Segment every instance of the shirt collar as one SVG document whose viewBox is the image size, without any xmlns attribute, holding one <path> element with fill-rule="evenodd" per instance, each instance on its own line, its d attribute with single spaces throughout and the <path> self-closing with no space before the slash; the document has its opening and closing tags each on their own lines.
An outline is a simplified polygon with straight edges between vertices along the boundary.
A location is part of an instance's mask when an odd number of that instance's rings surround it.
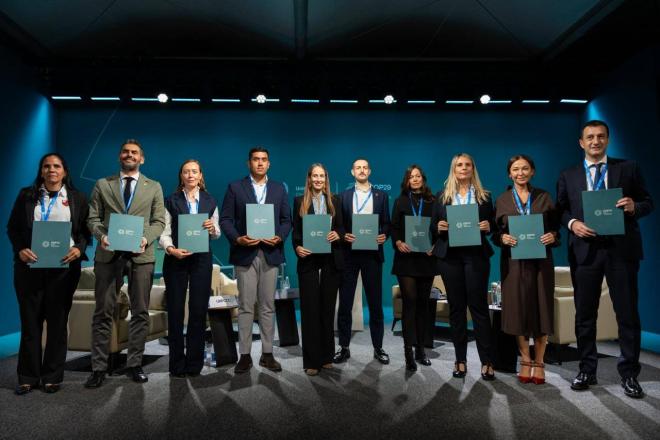
<svg viewBox="0 0 660 440">
<path fill-rule="evenodd" d="M 192 194 L 192 200 L 195 201 L 199 201 L 199 197 L 200 191 L 199 187 L 197 187 Z M 190 201 L 188 194 L 185 190 L 186 189 L 183 189 L 181 190 L 185 198 Z"/>
<path fill-rule="evenodd" d="M 589 160 L 585 158 L 585 162 L 586 162 L 588 166 L 594 165 L 596 164 L 607 163 L 607 155 L 604 155 L 604 156 L 600 161 L 596 162 L 589 161 Z"/>
<path fill-rule="evenodd" d="M 67 194 L 66 186 L 63 184 L 59 192 L 59 196 L 63 198 L 64 199 L 66 198 Z M 42 194 L 45 192 L 45 194 L 49 195 L 50 194 L 43 183 L 42 183 L 39 189 Z"/>
<path fill-rule="evenodd" d="M 252 185 L 259 186 L 263 186 L 267 184 L 268 180 L 268 176 L 266 175 L 263 183 L 260 184 L 256 182 L 252 175 L 249 175 L 250 179 Z"/>
<path fill-rule="evenodd" d="M 360 192 L 365 194 L 369 193 L 372 189 L 372 185 L 370 184 L 368 189 L 364 190 L 363 189 L 359 189 L 356 183 L 355 187 L 355 191 L 358 192 Z"/>
<path fill-rule="evenodd" d="M 120 178 L 123 182 L 125 177 L 129 177 L 133 178 L 136 183 L 140 176 L 140 173 L 138 172 L 134 175 L 130 175 L 130 176 L 122 171 L 120 171 Z"/>
</svg>

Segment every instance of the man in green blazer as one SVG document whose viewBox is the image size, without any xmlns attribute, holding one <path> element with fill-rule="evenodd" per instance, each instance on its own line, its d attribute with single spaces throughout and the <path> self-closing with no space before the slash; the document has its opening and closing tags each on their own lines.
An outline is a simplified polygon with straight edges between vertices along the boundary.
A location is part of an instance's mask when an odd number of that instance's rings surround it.
<svg viewBox="0 0 660 440">
<path fill-rule="evenodd" d="M 122 145 L 119 156 L 121 170 L 119 174 L 102 178 L 97 181 L 92 193 L 87 226 L 98 242 L 95 257 L 95 309 L 92 325 L 92 374 L 84 385 L 88 388 L 98 388 L 104 381 L 108 364 L 110 338 L 112 330 L 112 319 L 124 275 L 128 276 L 128 293 L 130 298 L 131 314 L 128 339 L 127 373 L 135 382 L 143 383 L 149 380 L 141 368 L 145 341 L 148 334 L 149 322 L 148 307 L 153 278 L 155 258 L 154 250 L 155 242 L 163 231 L 165 224 L 164 200 L 161 185 L 140 173 L 139 168 L 144 162 L 144 153 L 138 141 L 130 138 Z M 109 250 L 112 246 L 108 239 L 109 218 L 112 213 L 144 217 L 144 231 L 141 243 L 141 252 L 135 253 Z"/>
</svg>

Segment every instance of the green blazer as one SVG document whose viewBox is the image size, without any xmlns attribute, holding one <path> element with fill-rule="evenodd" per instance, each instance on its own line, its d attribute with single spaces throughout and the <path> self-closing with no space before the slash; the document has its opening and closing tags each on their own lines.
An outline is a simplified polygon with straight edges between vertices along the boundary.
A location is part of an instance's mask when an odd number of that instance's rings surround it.
<svg viewBox="0 0 660 440">
<path fill-rule="evenodd" d="M 161 235 L 165 226 L 165 212 L 163 192 L 160 183 L 140 173 L 131 205 L 127 214 L 144 217 L 144 236 L 148 242 L 145 252 L 141 254 L 136 254 L 131 258 L 135 263 L 140 264 L 155 262 L 154 248 L 156 239 Z M 115 213 L 123 214 L 125 207 L 120 187 L 120 178 L 118 174 L 99 179 L 95 184 L 89 204 L 89 214 L 87 222 L 88 228 L 99 243 L 102 237 L 108 233 L 110 214 Z M 103 263 L 111 262 L 114 251 L 105 250 L 97 243 L 95 261 Z"/>
</svg>

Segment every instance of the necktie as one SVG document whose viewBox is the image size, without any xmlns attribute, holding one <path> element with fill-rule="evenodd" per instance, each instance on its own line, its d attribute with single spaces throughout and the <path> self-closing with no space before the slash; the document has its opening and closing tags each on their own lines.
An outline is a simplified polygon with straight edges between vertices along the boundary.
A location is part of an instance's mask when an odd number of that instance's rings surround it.
<svg viewBox="0 0 660 440">
<path fill-rule="evenodd" d="M 592 188 L 592 190 L 596 190 L 596 186 L 600 180 L 601 178 L 601 170 L 603 163 L 598 163 L 591 166 L 595 167 L 595 174 L 593 184 L 594 184 L 594 188 Z M 603 185 L 600 187 L 604 187 L 604 183 Z M 598 191 L 600 188 L 599 186 Z"/>
<path fill-rule="evenodd" d="M 124 177 L 125 183 L 123 195 L 125 206 L 127 209 L 131 196 L 131 183 L 134 179 L 131 177 Z"/>
</svg>

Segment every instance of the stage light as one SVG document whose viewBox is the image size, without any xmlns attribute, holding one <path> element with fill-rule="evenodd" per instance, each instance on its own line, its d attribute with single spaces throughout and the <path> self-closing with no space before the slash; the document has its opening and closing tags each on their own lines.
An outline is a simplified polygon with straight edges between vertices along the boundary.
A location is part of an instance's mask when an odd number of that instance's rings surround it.
<svg viewBox="0 0 660 440">
<path fill-rule="evenodd" d="M 358 104 L 358 100 L 342 99 L 330 99 L 330 103 L 343 104 Z"/>
<path fill-rule="evenodd" d="M 384 103 L 389 105 L 395 103 L 396 101 L 392 95 L 386 95 L 383 99 L 383 101 Z"/>
<path fill-rule="evenodd" d="M 560 101 L 561 103 L 578 104 L 584 104 L 588 103 L 588 100 L 580 99 L 561 99 Z"/>
<path fill-rule="evenodd" d="M 550 100 L 538 100 L 529 99 L 525 100 L 522 100 L 522 103 L 525 104 L 549 104 L 550 102 Z"/>
<path fill-rule="evenodd" d="M 61 96 L 52 96 L 50 97 L 54 100 L 81 100 L 83 99 L 79 96 L 63 96 L 59 95 Z"/>
<path fill-rule="evenodd" d="M 489 104 L 511 104 L 512 102 L 512 100 L 491 100 L 490 99 Z"/>
<path fill-rule="evenodd" d="M 475 102 L 472 100 L 448 100 L 444 102 L 447 104 L 472 104 Z"/>
<path fill-rule="evenodd" d="M 267 99 L 265 95 L 261 94 L 259 94 L 255 99 L 257 103 L 262 104 L 266 103 L 267 101 Z"/>
<path fill-rule="evenodd" d="M 408 100 L 407 103 L 410 104 L 434 104 L 437 102 L 434 100 Z"/>
<path fill-rule="evenodd" d="M 158 93 L 157 100 L 161 103 L 167 103 L 169 99 L 168 95 L 164 93 L 160 93 L 159 95 Z"/>
<path fill-rule="evenodd" d="M 172 98 L 172 102 L 201 102 L 201 99 L 199 98 Z"/>
<path fill-rule="evenodd" d="M 136 102 L 157 102 L 159 101 L 158 98 L 144 97 L 133 97 L 132 96 L 131 101 Z"/>
<path fill-rule="evenodd" d="M 292 104 L 293 103 L 320 103 L 320 100 L 318 99 L 302 99 L 295 98 L 291 99 Z"/>
<path fill-rule="evenodd" d="M 241 101 L 241 99 L 237 98 L 214 98 L 210 101 L 217 103 L 240 103 Z"/>
<path fill-rule="evenodd" d="M 481 104 L 487 104 L 491 102 L 491 99 L 489 95 L 485 94 L 481 96 L 480 99 L 479 98 Z"/>
<path fill-rule="evenodd" d="M 119 101 L 121 100 L 120 97 L 91 97 L 91 100 L 94 101 Z"/>
</svg>

